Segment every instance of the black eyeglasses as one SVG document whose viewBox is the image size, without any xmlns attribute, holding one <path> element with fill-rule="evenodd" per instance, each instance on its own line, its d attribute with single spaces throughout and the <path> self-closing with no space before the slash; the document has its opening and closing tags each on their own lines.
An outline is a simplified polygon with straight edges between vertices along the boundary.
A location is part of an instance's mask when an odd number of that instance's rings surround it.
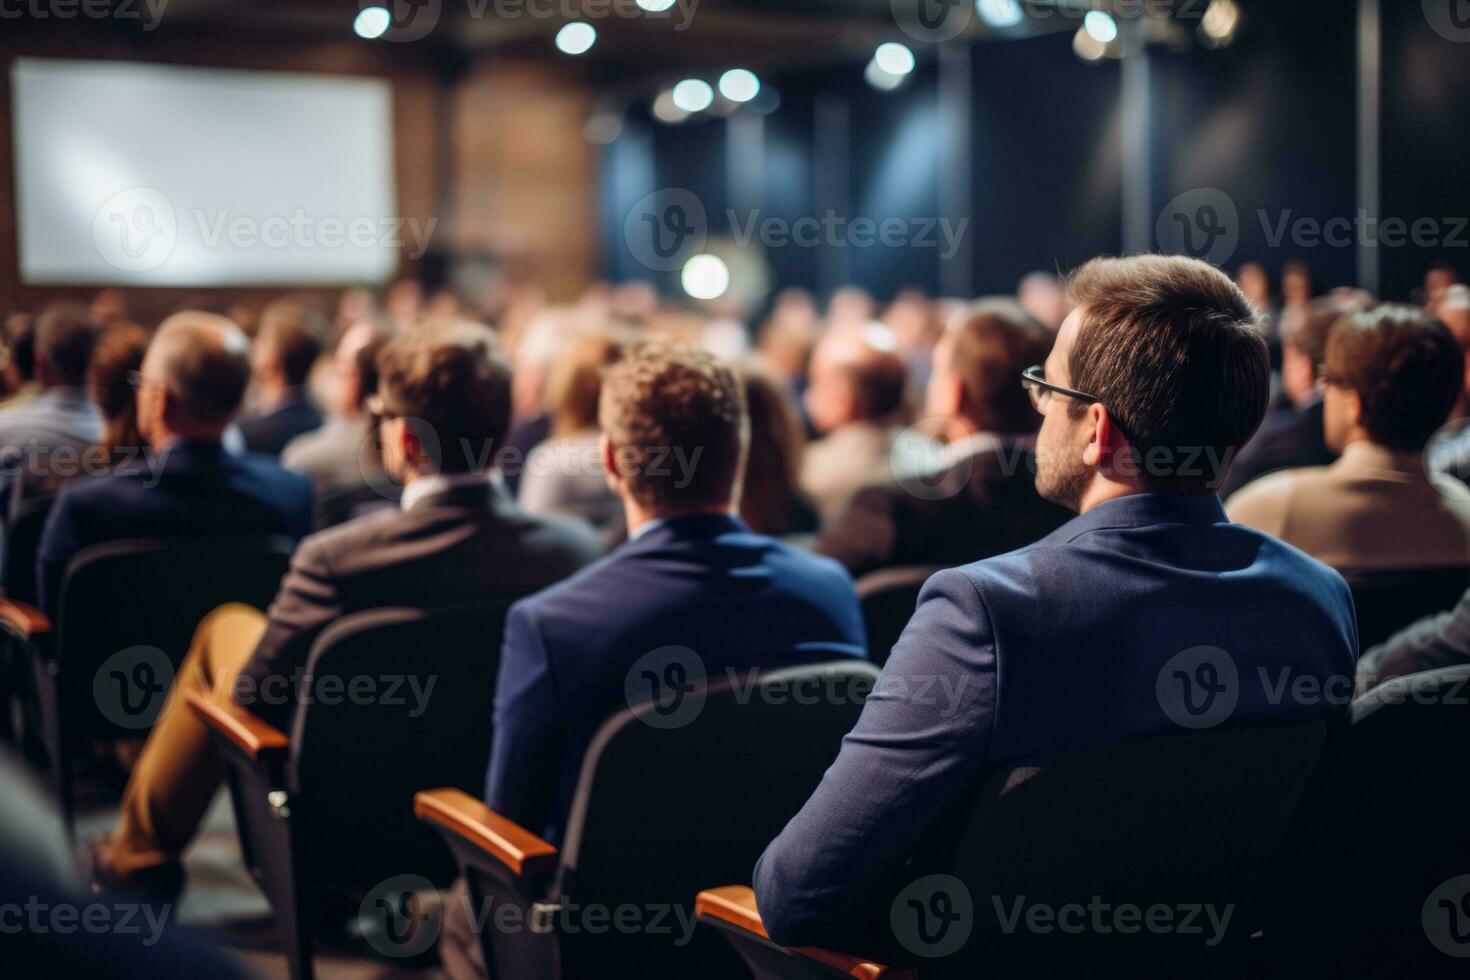
<svg viewBox="0 0 1470 980">
<path fill-rule="evenodd" d="M 1051 394 L 1057 394 L 1086 403 L 1095 403 L 1101 401 L 1098 397 L 1049 382 L 1044 378 L 1044 365 L 1034 365 L 1021 372 L 1022 386 L 1027 390 L 1034 408 L 1039 412 L 1043 412 Z"/>
</svg>

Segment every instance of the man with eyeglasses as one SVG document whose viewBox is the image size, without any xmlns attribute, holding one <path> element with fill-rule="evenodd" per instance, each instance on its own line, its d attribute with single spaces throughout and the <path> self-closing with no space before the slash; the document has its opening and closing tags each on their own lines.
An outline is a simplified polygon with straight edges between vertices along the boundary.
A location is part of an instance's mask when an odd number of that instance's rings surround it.
<svg viewBox="0 0 1470 980">
<path fill-rule="evenodd" d="M 904 953 L 889 924 L 891 903 L 902 887 L 944 867 L 941 856 L 976 787 L 994 771 L 1022 762 L 1039 765 L 1141 737 L 1219 726 L 1285 723 L 1340 712 L 1340 700 L 1282 698 L 1260 680 L 1283 676 L 1350 693 L 1357 633 L 1347 584 L 1332 570 L 1279 541 L 1228 522 L 1216 492 L 1232 455 L 1260 423 L 1268 397 L 1268 353 L 1250 302 L 1224 274 L 1197 259 L 1148 256 L 1093 260 L 1072 275 L 1068 291 L 1074 304 L 1045 363 L 1024 371 L 1022 380 L 1043 420 L 1037 438 L 1037 491 L 1079 515 L 1032 546 L 933 575 L 856 726 L 810 800 L 766 850 L 753 873 L 759 909 L 770 939 L 784 946 L 825 946 L 880 957 Z M 1180 676 L 1210 681 L 1208 691 L 1181 689 Z M 922 698 L 906 692 L 953 691 L 950 698 Z"/>
</svg>

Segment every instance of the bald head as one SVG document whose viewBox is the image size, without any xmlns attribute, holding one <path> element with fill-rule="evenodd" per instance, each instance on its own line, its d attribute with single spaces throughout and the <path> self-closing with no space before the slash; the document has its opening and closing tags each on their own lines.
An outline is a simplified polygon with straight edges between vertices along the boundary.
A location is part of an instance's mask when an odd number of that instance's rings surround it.
<svg viewBox="0 0 1470 980">
<path fill-rule="evenodd" d="M 819 431 L 826 432 L 853 422 L 883 423 L 891 420 L 903 406 L 906 381 L 906 367 L 897 353 L 897 342 L 892 330 L 881 324 L 873 323 L 867 326 L 832 329 L 821 341 L 813 354 L 805 402 L 813 424 Z"/>
<path fill-rule="evenodd" d="M 248 340 L 232 321 L 220 315 L 188 310 L 169 317 L 160 326 L 148 348 L 141 371 L 146 385 L 164 392 L 166 402 L 159 407 L 160 420 L 172 433 L 188 437 L 218 436 L 238 411 L 250 377 L 250 350 Z"/>
</svg>

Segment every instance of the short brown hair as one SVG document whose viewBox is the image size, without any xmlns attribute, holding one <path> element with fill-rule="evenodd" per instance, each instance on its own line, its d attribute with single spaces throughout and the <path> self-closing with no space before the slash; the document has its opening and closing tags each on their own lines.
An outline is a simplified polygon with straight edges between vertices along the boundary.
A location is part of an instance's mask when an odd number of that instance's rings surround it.
<svg viewBox="0 0 1470 980">
<path fill-rule="evenodd" d="M 1464 376 L 1464 354 L 1449 329 L 1420 308 L 1401 304 L 1383 304 L 1372 309 L 1345 316 L 1334 325 L 1329 336 L 1323 374 L 1328 383 L 1353 389 L 1362 401 L 1362 424 L 1375 443 L 1394 449 L 1420 450 L 1447 418 L 1461 394 Z"/>
<path fill-rule="evenodd" d="M 275 355 L 286 383 L 292 386 L 304 385 L 317 358 L 320 354 L 327 331 L 327 321 L 320 313 L 297 301 L 288 299 L 272 302 L 262 311 L 257 336 L 257 343 L 269 341 L 273 345 Z"/>
<path fill-rule="evenodd" d="M 1149 489 L 1200 492 L 1216 489 L 1226 474 L 1229 458 L 1253 435 L 1265 414 L 1269 392 L 1269 360 L 1258 314 L 1240 289 L 1219 270 L 1200 260 L 1181 256 L 1138 255 L 1128 258 L 1096 258 L 1075 271 L 1068 283 L 1069 296 L 1080 310 L 1081 324 L 1069 358 L 1071 387 L 1098 398 L 1139 456 L 1141 480 Z M 1069 402 L 1072 412 L 1081 412 L 1082 404 Z"/>
<path fill-rule="evenodd" d="M 1314 370 L 1320 370 L 1324 361 L 1328 337 L 1334 324 L 1346 314 L 1360 311 L 1371 304 L 1354 294 L 1338 296 L 1327 296 L 1312 300 L 1305 308 L 1289 312 L 1283 318 L 1281 333 L 1282 342 L 1291 346 L 1308 358 Z"/>
<path fill-rule="evenodd" d="M 553 436 L 568 436 L 597 427 L 599 395 L 604 371 L 620 357 L 621 348 L 613 338 L 604 334 L 591 334 L 579 338 L 561 352 L 553 363 L 546 382 L 545 401 L 551 416 Z"/>
<path fill-rule="evenodd" d="M 612 446 L 621 473 L 634 498 L 643 506 L 656 511 L 675 512 L 719 505 L 732 499 L 749 440 L 749 421 L 743 386 L 730 367 L 706 351 L 684 344 L 650 342 L 636 347 L 605 373 L 600 401 L 599 421 Z"/>
<path fill-rule="evenodd" d="M 84 384 L 92 352 L 101 332 L 92 317 L 89 308 L 82 304 L 62 301 L 51 304 L 39 316 L 36 326 L 34 357 L 37 363 L 46 362 L 60 384 L 79 387 Z"/>
<path fill-rule="evenodd" d="M 960 380 L 966 392 L 972 421 L 983 430 L 1006 433 L 1022 433 L 1036 430 L 1041 420 L 1017 379 L 1023 370 L 1044 361 L 1052 342 L 1053 334 L 1015 301 L 1005 298 L 987 298 L 977 301 L 951 328 L 953 339 L 949 368 Z"/>
<path fill-rule="evenodd" d="M 442 473 L 476 472 L 484 468 L 505 438 L 509 426 L 511 407 L 511 372 L 491 329 L 467 321 L 424 326 L 392 338 L 378 354 L 379 390 L 390 412 L 428 427 L 439 444 L 435 456 Z"/>
</svg>

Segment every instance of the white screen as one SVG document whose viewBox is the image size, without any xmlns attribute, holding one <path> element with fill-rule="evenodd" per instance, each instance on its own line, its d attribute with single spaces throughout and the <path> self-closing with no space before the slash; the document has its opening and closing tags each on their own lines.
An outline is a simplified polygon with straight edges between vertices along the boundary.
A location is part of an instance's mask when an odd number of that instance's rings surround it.
<svg viewBox="0 0 1470 980">
<path fill-rule="evenodd" d="M 20 273 L 24 282 L 177 286 L 381 282 L 396 269 L 399 252 L 427 244 L 418 222 L 408 226 L 395 217 L 390 86 L 384 80 L 270 72 L 206 69 L 113 62 L 18 59 L 12 80 Z"/>
</svg>

